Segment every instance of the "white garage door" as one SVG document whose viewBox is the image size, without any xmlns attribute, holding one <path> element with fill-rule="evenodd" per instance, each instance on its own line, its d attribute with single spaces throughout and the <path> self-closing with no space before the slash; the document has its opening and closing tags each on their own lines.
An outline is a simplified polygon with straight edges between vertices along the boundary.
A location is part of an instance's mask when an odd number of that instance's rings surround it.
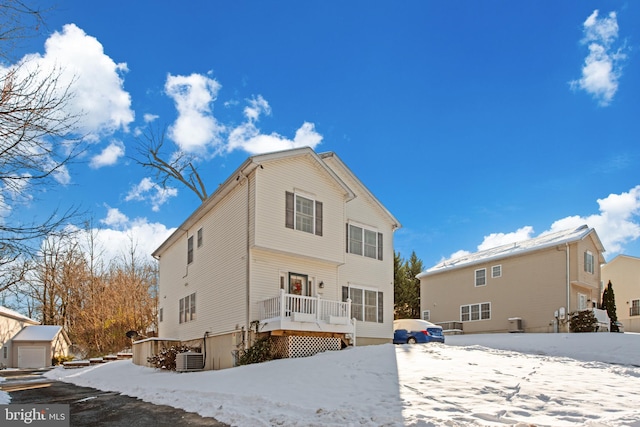
<svg viewBox="0 0 640 427">
<path fill-rule="evenodd" d="M 41 368 L 49 365 L 45 363 L 45 356 L 46 350 L 44 346 L 40 347 L 18 347 L 18 368 Z"/>
</svg>

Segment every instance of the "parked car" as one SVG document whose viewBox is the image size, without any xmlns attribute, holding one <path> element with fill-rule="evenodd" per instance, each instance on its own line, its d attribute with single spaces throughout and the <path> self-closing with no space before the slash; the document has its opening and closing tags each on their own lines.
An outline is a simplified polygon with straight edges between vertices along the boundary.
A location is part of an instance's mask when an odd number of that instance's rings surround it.
<svg viewBox="0 0 640 427">
<path fill-rule="evenodd" d="M 393 340 L 394 344 L 439 342 L 444 344 L 445 340 L 442 327 L 427 321 L 418 319 L 399 319 L 393 321 L 394 329 L 394 336 Z"/>
</svg>

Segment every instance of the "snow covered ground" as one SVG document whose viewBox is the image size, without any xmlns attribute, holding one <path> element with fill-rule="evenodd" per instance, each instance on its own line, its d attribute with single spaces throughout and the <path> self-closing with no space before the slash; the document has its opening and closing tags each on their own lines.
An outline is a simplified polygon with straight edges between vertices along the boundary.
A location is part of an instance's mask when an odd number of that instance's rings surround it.
<svg viewBox="0 0 640 427">
<path fill-rule="evenodd" d="M 51 378 L 138 397 L 146 401 L 182 408 L 236 426 L 519 426 L 640 426 L 640 334 L 587 333 L 581 334 L 503 334 L 447 336 L 447 344 L 405 345 L 384 345 L 354 348 L 338 352 L 329 352 L 307 358 L 282 360 L 224 370 L 189 373 L 164 372 L 134 365 L 129 361 L 119 361 L 77 369 L 56 368 L 45 375 Z M 0 403 L 9 397 L 0 395 Z"/>
</svg>

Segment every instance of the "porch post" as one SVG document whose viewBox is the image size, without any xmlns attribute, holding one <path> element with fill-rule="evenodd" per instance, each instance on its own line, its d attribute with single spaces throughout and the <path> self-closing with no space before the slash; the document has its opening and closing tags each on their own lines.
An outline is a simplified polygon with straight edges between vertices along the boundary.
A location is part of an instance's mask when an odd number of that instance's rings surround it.
<svg viewBox="0 0 640 427">
<path fill-rule="evenodd" d="M 285 303 L 286 305 L 285 293 L 284 289 L 280 289 L 280 321 L 284 320 L 285 316 Z"/>
</svg>

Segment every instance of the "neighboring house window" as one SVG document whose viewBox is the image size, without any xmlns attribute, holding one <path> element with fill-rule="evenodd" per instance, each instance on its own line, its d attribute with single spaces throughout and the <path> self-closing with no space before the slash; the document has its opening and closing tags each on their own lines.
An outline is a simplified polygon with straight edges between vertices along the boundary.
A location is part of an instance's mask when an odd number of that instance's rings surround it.
<svg viewBox="0 0 640 427">
<path fill-rule="evenodd" d="M 376 290 L 350 286 L 348 287 L 344 286 L 343 289 L 343 302 L 350 298 L 351 300 L 351 316 L 361 321 L 383 323 L 383 293 Z"/>
<path fill-rule="evenodd" d="M 378 232 L 354 225 L 350 224 L 347 224 L 347 253 L 350 253 L 367 257 L 380 260 L 383 260 L 383 234 Z"/>
<path fill-rule="evenodd" d="M 188 264 L 192 263 L 193 261 L 193 253 L 194 249 L 193 242 L 193 236 L 190 236 L 188 239 L 188 243 L 187 258 Z"/>
<path fill-rule="evenodd" d="M 3 358 L 6 359 L 8 358 L 8 348 L 9 347 L 5 346 L 3 348 Z"/>
<path fill-rule="evenodd" d="M 580 293 L 578 293 L 578 309 L 579 311 L 586 310 L 587 308 L 587 295 Z"/>
<path fill-rule="evenodd" d="M 179 323 L 184 323 L 192 321 L 196 319 L 196 294 L 194 293 L 192 294 L 180 299 L 179 304 Z"/>
<path fill-rule="evenodd" d="M 492 274 L 492 278 L 496 278 L 501 277 L 502 271 L 501 265 L 495 265 L 497 266 L 492 266 L 492 270 L 491 268 Z"/>
<path fill-rule="evenodd" d="M 585 251 L 584 256 L 584 270 L 589 273 L 593 274 L 594 272 L 594 255 L 589 251 Z"/>
<path fill-rule="evenodd" d="M 287 228 L 298 230 L 321 236 L 323 232 L 323 203 L 291 192 L 286 192 L 285 224 Z"/>
<path fill-rule="evenodd" d="M 472 304 L 468 305 L 464 305 L 460 307 L 460 317 L 461 321 L 468 321 L 487 320 L 491 318 L 491 303 L 486 303 Z"/>
<path fill-rule="evenodd" d="M 163 320 L 163 308 L 160 308 L 159 311 L 159 322 L 162 322 Z"/>
<path fill-rule="evenodd" d="M 430 321 L 430 310 L 426 310 L 422 311 L 422 319 L 428 321 Z"/>
<path fill-rule="evenodd" d="M 475 270 L 475 286 L 482 286 L 486 285 L 486 269 L 485 268 L 481 269 Z"/>
<path fill-rule="evenodd" d="M 203 243 L 203 230 L 201 227 L 197 232 L 197 246 L 198 248 L 202 247 Z"/>
<path fill-rule="evenodd" d="M 636 299 L 631 301 L 630 314 L 630 316 L 639 316 L 640 314 L 640 299 Z"/>
</svg>

